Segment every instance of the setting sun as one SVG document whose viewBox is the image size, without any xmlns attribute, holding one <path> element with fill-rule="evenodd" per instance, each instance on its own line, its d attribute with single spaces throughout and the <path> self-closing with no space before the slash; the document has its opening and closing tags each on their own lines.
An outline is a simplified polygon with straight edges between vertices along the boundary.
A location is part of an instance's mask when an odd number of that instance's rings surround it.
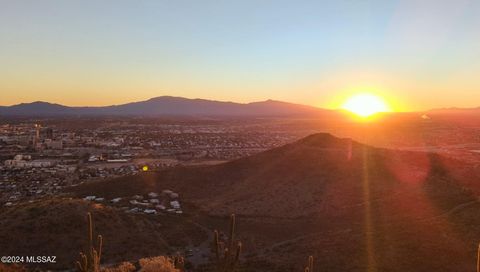
<svg viewBox="0 0 480 272">
<path fill-rule="evenodd" d="M 381 112 L 386 112 L 391 111 L 389 107 L 380 97 L 370 94 L 361 94 L 350 97 L 342 106 L 342 108 L 362 117 L 368 117 L 374 114 Z"/>
</svg>

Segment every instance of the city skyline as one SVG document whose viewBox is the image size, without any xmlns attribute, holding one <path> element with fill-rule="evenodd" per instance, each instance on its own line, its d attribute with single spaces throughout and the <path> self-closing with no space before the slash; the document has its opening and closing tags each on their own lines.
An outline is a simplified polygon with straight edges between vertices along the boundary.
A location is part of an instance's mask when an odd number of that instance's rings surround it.
<svg viewBox="0 0 480 272">
<path fill-rule="evenodd" d="M 44 101 L 71 106 L 99 106 L 128 103 L 165 95 L 244 103 L 271 99 L 326 108 L 339 108 L 349 96 L 359 93 L 373 93 L 388 101 L 394 111 L 419 111 L 433 108 L 456 107 L 478 107 L 480 82 L 476 74 L 480 67 L 479 39 L 480 19 L 476 15 L 480 9 L 478 1 L 368 1 L 364 2 L 312 1 L 220 2 L 216 1 L 196 2 L 140 1 L 71 2 L 55 1 L 4 1 L 0 13 L 0 57 L 2 61 L 0 84 L 2 92 L 1 105 Z"/>
</svg>

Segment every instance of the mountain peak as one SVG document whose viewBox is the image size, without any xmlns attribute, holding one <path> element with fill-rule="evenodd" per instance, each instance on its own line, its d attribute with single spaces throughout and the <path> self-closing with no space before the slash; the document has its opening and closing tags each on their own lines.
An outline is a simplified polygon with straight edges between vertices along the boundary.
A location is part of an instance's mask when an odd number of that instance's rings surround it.
<svg viewBox="0 0 480 272">
<path fill-rule="evenodd" d="M 316 133 L 299 140 L 297 143 L 304 145 L 315 147 L 327 148 L 330 147 L 336 147 L 348 145 L 352 143 L 352 139 L 348 138 L 340 138 L 336 137 L 329 133 Z"/>
<path fill-rule="evenodd" d="M 42 101 L 34 101 L 32 102 L 26 102 L 14 105 L 12 106 L 41 106 L 45 105 L 43 106 L 58 105 L 53 103 Z"/>
<path fill-rule="evenodd" d="M 59 104 L 42 101 L 33 101 L 35 102 L 25 103 L 21 103 L 16 105 L 10 106 L 14 108 L 16 107 L 29 108 L 33 108 L 37 109 L 42 108 L 42 109 L 49 108 L 66 108 L 68 107 Z"/>
<path fill-rule="evenodd" d="M 170 96 L 166 95 L 167 96 L 159 96 L 151 98 L 145 101 L 150 101 L 167 100 L 190 100 L 187 98 L 174 96 Z"/>
</svg>

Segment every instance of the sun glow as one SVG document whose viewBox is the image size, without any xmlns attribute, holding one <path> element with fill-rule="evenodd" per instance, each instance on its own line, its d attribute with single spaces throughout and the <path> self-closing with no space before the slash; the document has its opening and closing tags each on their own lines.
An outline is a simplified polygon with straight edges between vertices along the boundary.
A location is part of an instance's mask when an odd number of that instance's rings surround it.
<svg viewBox="0 0 480 272">
<path fill-rule="evenodd" d="M 382 112 L 386 112 L 391 111 L 389 107 L 380 97 L 370 94 L 359 94 L 349 98 L 342 106 L 342 108 L 362 117 L 368 117 L 377 113 Z"/>
</svg>

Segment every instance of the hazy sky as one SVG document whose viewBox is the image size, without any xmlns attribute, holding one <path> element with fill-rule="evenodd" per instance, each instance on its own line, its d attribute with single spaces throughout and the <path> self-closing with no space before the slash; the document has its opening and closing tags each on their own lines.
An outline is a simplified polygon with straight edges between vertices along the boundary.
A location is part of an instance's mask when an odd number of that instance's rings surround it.
<svg viewBox="0 0 480 272">
<path fill-rule="evenodd" d="M 469 107 L 480 106 L 480 1 L 456 0 L 448 1 L 434 0 L 376 1 L 356 0 L 310 1 L 252 0 L 132 1 L 0 0 L 0 106 L 41 100 L 71 105 L 103 105 L 142 100 L 156 96 L 169 95 L 243 102 L 274 99 L 325 107 L 336 107 L 349 94 L 367 90 L 383 96 L 398 109 L 411 110 L 450 106 Z"/>
</svg>

